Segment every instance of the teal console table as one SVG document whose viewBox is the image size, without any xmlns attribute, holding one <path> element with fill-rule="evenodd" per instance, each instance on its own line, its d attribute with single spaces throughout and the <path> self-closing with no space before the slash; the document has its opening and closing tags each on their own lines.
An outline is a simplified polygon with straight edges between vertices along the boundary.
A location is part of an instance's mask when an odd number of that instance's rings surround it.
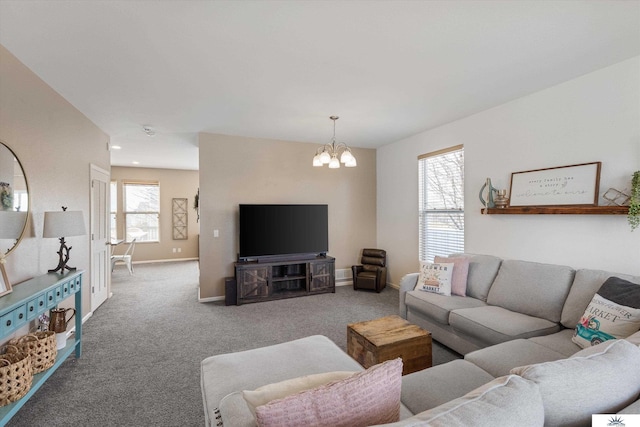
<svg viewBox="0 0 640 427">
<path fill-rule="evenodd" d="M 28 393 L 22 399 L 0 408 L 0 426 L 4 426 L 20 409 L 27 401 L 75 350 L 75 358 L 81 357 L 82 315 L 82 271 L 73 271 L 63 274 L 51 273 L 31 279 L 13 287 L 13 292 L 0 298 L 0 342 L 8 341 L 9 335 L 51 309 L 56 308 L 59 303 L 69 297 L 75 294 L 75 337 L 67 340 L 66 348 L 58 350 L 56 361 L 52 367 L 34 376 L 32 385 Z"/>
</svg>

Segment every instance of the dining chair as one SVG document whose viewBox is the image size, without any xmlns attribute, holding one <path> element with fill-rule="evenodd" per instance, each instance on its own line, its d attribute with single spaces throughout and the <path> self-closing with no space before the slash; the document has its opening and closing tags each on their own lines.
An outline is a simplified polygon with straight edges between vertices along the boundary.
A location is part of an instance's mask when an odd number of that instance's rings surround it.
<svg viewBox="0 0 640 427">
<path fill-rule="evenodd" d="M 111 255 L 111 271 L 113 272 L 115 266 L 118 262 L 126 264 L 131 276 L 133 274 L 132 257 L 134 252 L 136 239 L 135 237 L 130 243 L 127 249 L 124 254 L 120 255 Z"/>
</svg>

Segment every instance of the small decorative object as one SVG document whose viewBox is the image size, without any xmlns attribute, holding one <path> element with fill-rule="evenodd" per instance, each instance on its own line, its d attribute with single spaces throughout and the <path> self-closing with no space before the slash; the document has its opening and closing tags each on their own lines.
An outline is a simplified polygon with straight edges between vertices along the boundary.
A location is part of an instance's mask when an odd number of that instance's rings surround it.
<svg viewBox="0 0 640 427">
<path fill-rule="evenodd" d="M 50 321 L 49 317 L 47 313 L 42 313 L 42 314 L 38 316 L 38 330 L 40 331 L 44 331 L 48 330 L 48 328 Z"/>
<path fill-rule="evenodd" d="M 60 244 L 60 248 L 58 252 L 59 258 L 58 266 L 54 269 L 48 270 L 50 273 L 59 271 L 62 275 L 65 269 L 72 271 L 77 269 L 74 267 L 70 267 L 66 264 L 69 260 L 71 247 L 67 247 L 65 240 L 65 236 L 78 236 L 86 234 L 83 215 L 82 211 L 67 211 L 67 207 L 62 206 L 62 211 L 52 212 L 45 212 L 44 217 L 44 223 L 43 238 L 59 238 Z"/>
<path fill-rule="evenodd" d="M 496 190 L 496 195 L 494 199 L 494 201 L 496 208 L 506 208 L 509 200 L 507 196 L 506 197 L 507 192 L 506 188 L 501 190 Z"/>
<path fill-rule="evenodd" d="M 511 173 L 510 206 L 597 206 L 599 186 L 601 162 L 588 163 Z"/>
<path fill-rule="evenodd" d="M 632 177 L 630 201 L 628 215 L 628 221 L 631 227 L 632 231 L 636 229 L 640 224 L 640 171 L 635 171 Z"/>
<path fill-rule="evenodd" d="M 611 204 L 617 206 L 629 206 L 630 196 L 614 188 L 610 188 L 604 193 L 603 198 Z"/>
<path fill-rule="evenodd" d="M 50 310 L 51 316 L 51 320 L 49 326 L 49 330 L 55 332 L 56 336 L 57 348 L 58 350 L 63 349 L 66 345 L 66 331 L 68 322 L 72 320 L 76 313 L 75 309 L 71 308 L 64 309 L 63 307 L 59 309 L 54 309 Z M 69 311 L 73 311 L 72 315 L 66 320 L 66 313 Z"/>
<path fill-rule="evenodd" d="M 494 196 L 494 192 L 499 191 L 494 187 L 492 186 L 491 179 L 487 177 L 485 184 L 481 188 L 479 194 L 479 198 L 482 204 L 487 208 L 494 208 L 495 206 Z M 487 195 L 486 201 L 483 197 L 483 193 L 486 189 Z"/>
</svg>

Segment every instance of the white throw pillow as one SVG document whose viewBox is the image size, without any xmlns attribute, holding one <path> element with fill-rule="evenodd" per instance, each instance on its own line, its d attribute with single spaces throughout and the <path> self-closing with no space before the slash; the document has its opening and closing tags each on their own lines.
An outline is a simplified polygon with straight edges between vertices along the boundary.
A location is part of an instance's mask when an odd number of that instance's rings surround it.
<svg viewBox="0 0 640 427">
<path fill-rule="evenodd" d="M 314 374 L 290 379 L 260 387 L 255 390 L 243 390 L 242 393 L 251 411 L 255 414 L 255 408 L 268 403 L 274 400 L 283 398 L 290 395 L 306 390 L 312 389 L 331 382 L 342 380 L 357 373 L 353 371 L 336 371 L 332 372 Z"/>
<path fill-rule="evenodd" d="M 417 284 L 414 289 L 429 292 L 431 292 L 447 296 L 451 296 L 451 287 L 454 263 L 438 263 L 420 262 L 420 272 Z"/>
</svg>

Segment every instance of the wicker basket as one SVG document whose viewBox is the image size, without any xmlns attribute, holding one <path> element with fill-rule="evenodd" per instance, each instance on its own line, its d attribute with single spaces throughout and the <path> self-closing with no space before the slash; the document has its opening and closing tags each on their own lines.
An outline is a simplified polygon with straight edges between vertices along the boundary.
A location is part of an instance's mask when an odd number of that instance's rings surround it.
<svg viewBox="0 0 640 427">
<path fill-rule="evenodd" d="M 54 365 L 57 355 L 57 346 L 55 332 L 51 331 L 40 331 L 33 332 L 19 338 L 11 340 L 8 344 L 16 346 L 19 351 L 27 353 L 31 355 L 32 361 L 33 373 L 36 374 L 45 371 Z"/>
<path fill-rule="evenodd" d="M 0 355 L 0 406 L 4 406 L 17 400 L 27 394 L 31 387 L 33 379 L 33 371 L 31 363 L 31 358 L 28 353 L 19 351 L 17 347 L 9 345 L 5 347 Z"/>
</svg>

